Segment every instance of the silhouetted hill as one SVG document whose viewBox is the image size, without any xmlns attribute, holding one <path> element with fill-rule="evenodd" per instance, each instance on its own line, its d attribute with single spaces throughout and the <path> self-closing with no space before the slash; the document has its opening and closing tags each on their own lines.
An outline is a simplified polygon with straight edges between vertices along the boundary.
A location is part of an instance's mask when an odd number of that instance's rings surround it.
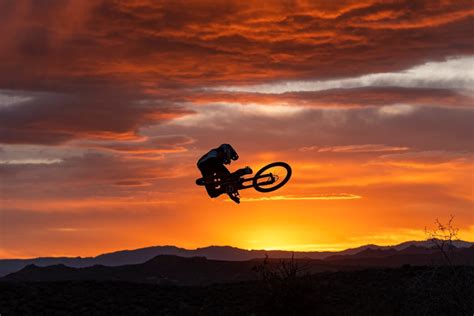
<svg viewBox="0 0 474 316">
<path fill-rule="evenodd" d="M 366 248 L 362 250 L 361 251 L 354 254 L 342 254 L 330 256 L 324 259 L 328 261 L 337 260 L 356 257 L 359 258 L 366 258 L 383 257 L 391 255 L 395 255 L 399 253 L 400 252 L 393 248 L 386 249 L 374 248 Z M 421 248 L 424 249 L 426 248 Z"/>
<path fill-rule="evenodd" d="M 434 246 L 433 241 L 429 240 L 424 240 L 422 241 L 410 241 L 404 242 L 394 246 L 389 246 L 387 247 L 392 247 L 396 249 L 397 250 L 402 250 L 411 246 L 414 246 L 427 248 L 431 248 Z M 454 240 L 451 244 L 457 248 L 468 248 L 474 245 L 474 243 L 461 240 Z"/>
<path fill-rule="evenodd" d="M 399 267 L 406 264 L 419 266 L 426 265 L 433 265 L 446 264 L 446 257 L 442 252 L 434 248 L 426 248 L 414 246 L 410 246 L 399 251 L 393 248 L 387 249 L 366 249 L 353 255 L 340 255 L 328 257 L 323 261 L 345 266 L 376 267 Z M 474 246 L 467 248 L 453 248 L 446 252 L 452 264 L 459 265 L 474 265 Z"/>
<path fill-rule="evenodd" d="M 350 255 L 358 253 L 366 249 L 380 249 L 384 250 L 389 249 L 394 249 L 398 251 L 408 248 L 413 246 L 423 248 L 431 248 L 435 247 L 435 242 L 439 242 L 439 240 L 424 240 L 422 241 L 409 241 L 405 242 L 395 245 L 381 246 L 373 244 L 369 244 L 354 248 L 350 248 L 333 254 L 336 255 L 336 254 L 345 255 Z M 474 242 L 471 242 L 459 240 L 452 241 L 452 245 L 457 248 L 468 248 L 474 245 Z M 330 255 L 326 256 L 329 257 Z"/>
<path fill-rule="evenodd" d="M 381 248 L 377 247 L 369 246 L 358 252 L 351 254 L 339 254 L 330 256 L 325 258 L 324 260 L 332 261 L 333 260 L 341 260 L 351 258 L 370 258 L 385 257 L 389 256 L 402 254 L 423 255 L 428 255 L 440 251 L 435 248 L 427 248 L 419 246 L 411 245 L 407 247 L 398 250 L 394 247 L 386 248 Z"/>
<path fill-rule="evenodd" d="M 26 282 L 85 281 L 117 281 L 177 285 L 201 285 L 213 283 L 228 283 L 256 279 L 257 275 L 252 269 L 263 261 L 256 259 L 245 261 L 233 261 L 211 260 L 201 257 L 186 258 L 170 255 L 160 255 L 141 264 L 119 266 L 115 267 L 109 267 L 101 265 L 95 265 L 91 267 L 79 268 L 68 267 L 62 264 L 43 267 L 39 267 L 35 265 L 29 265 L 17 272 L 8 275 L 0 279 L 2 281 Z M 334 265 L 330 265 L 318 260 L 312 260 L 311 272 L 330 271 L 340 269 Z M 276 266 L 280 261 L 276 259 L 268 259 L 269 266 Z M 302 263 L 308 260 L 300 259 Z"/>
<path fill-rule="evenodd" d="M 263 259 L 256 259 L 244 261 L 234 261 L 210 260 L 204 257 L 195 257 L 187 258 L 170 255 L 160 255 L 144 263 L 112 267 L 97 265 L 91 267 L 79 268 L 68 267 L 62 264 L 43 267 L 29 265 L 17 272 L 8 275 L 0 279 L 2 281 L 96 281 L 122 281 L 144 283 L 187 285 L 199 285 L 215 283 L 225 283 L 250 280 L 257 278 L 252 268 L 262 263 Z M 354 255 L 343 255 L 330 257 L 324 260 L 312 259 L 295 259 L 298 265 L 305 268 L 305 273 L 313 273 L 327 271 L 334 271 L 349 270 L 378 267 L 400 267 L 404 265 L 422 266 L 442 264 L 446 264 L 446 257 L 438 250 L 412 246 L 399 251 L 393 248 L 387 249 L 366 249 Z M 474 246 L 467 248 L 453 248 L 448 254 L 452 264 L 459 265 L 474 265 Z M 267 259 L 268 268 L 275 267 L 283 260 L 289 261 L 290 259 Z"/>
<path fill-rule="evenodd" d="M 173 246 L 156 246 L 143 248 L 132 250 L 126 250 L 108 253 L 93 257 L 51 257 L 27 259 L 6 259 L 0 260 L 0 277 L 19 270 L 28 265 L 33 264 L 37 266 L 45 266 L 61 264 L 71 267 L 82 268 L 96 265 L 117 266 L 142 263 L 159 255 L 173 255 L 183 257 L 205 257 L 212 260 L 239 261 L 243 261 L 260 258 L 264 258 L 266 254 L 270 258 L 291 258 L 294 254 L 294 258 L 322 259 L 336 255 L 350 255 L 359 253 L 367 249 L 388 249 L 403 250 L 412 246 L 428 248 L 433 246 L 432 242 L 422 241 L 410 241 L 398 245 L 388 246 L 366 245 L 337 252 L 331 252 L 327 251 L 323 252 L 296 252 L 276 250 L 247 250 L 226 246 L 212 246 L 194 249 L 190 250 Z M 472 242 L 456 241 L 453 243 L 457 247 L 468 247 L 474 244 Z"/>
<path fill-rule="evenodd" d="M 294 253 L 290 251 L 270 250 L 247 250 L 229 246 L 211 246 L 194 249 L 189 250 L 172 246 L 156 246 L 132 250 L 118 251 L 97 256 L 94 259 L 105 265 L 119 265 L 135 263 L 141 263 L 158 255 L 174 255 L 182 257 L 206 257 L 206 259 L 232 261 L 242 261 L 254 259 L 263 258 L 267 255 L 271 258 L 290 258 Z M 302 258 L 321 259 L 337 252 L 318 252 L 294 252 L 296 258 Z"/>
</svg>

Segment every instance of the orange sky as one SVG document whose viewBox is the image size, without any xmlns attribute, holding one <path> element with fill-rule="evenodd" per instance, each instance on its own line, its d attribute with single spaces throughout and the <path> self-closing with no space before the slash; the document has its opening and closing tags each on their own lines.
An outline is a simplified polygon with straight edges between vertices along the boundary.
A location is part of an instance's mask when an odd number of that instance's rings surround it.
<svg viewBox="0 0 474 316">
<path fill-rule="evenodd" d="M 252 249 L 336 250 L 368 243 L 389 244 L 426 237 L 423 229 L 433 227 L 435 219 L 446 221 L 453 214 L 462 239 L 474 241 L 473 183 L 473 123 L 474 50 L 472 28 L 474 12 L 471 1 L 414 2 L 410 1 L 258 1 L 34 1 L 23 0 L 0 2 L 0 167 L 0 258 L 64 255 L 95 255 L 107 251 L 165 244 L 191 248 L 212 245 L 229 245 Z M 266 194 L 242 190 L 242 202 L 239 206 L 222 197 L 212 200 L 193 181 L 200 175 L 194 164 L 202 154 L 224 142 L 233 144 L 241 158 L 231 169 L 248 165 L 256 169 L 272 161 L 287 161 L 294 169 L 292 180 L 280 190 Z"/>
</svg>

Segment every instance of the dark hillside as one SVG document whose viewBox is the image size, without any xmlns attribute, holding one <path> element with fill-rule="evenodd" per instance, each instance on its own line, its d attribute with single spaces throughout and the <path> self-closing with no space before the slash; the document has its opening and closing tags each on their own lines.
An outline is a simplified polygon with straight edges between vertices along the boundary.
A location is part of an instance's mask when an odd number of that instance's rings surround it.
<svg viewBox="0 0 474 316">
<path fill-rule="evenodd" d="M 217 284 L 205 286 L 171 286 L 108 281 L 104 282 L 32 282 L 20 283 L 0 282 L 0 309 L 4 315 L 180 315 L 421 315 L 471 315 L 474 308 L 474 267 L 458 267 L 453 268 L 447 267 L 407 267 L 395 269 L 376 269 L 320 273 L 282 281 L 273 280 L 251 281 L 228 284 Z"/>
<path fill-rule="evenodd" d="M 194 249 L 186 249 L 173 246 L 158 246 L 148 247 L 130 250 L 125 250 L 102 254 L 95 257 L 51 257 L 24 259 L 0 259 L 0 277 L 4 276 L 10 273 L 18 271 L 27 266 L 33 264 L 41 267 L 45 266 L 62 264 L 67 266 L 76 268 L 89 267 L 96 265 L 117 266 L 143 263 L 159 255 L 171 255 L 183 257 L 204 257 L 211 260 L 240 261 L 245 261 L 255 259 L 263 259 L 266 255 L 270 258 L 278 259 L 294 257 L 300 259 L 323 259 L 337 255 L 352 255 L 357 254 L 366 250 L 391 250 L 402 251 L 413 246 L 417 247 L 421 251 L 432 248 L 434 244 L 430 241 L 409 241 L 397 245 L 389 246 L 366 245 L 337 252 L 321 251 L 297 252 L 277 250 L 248 250 L 227 246 L 212 246 Z M 453 242 L 453 245 L 458 248 L 468 248 L 474 244 L 471 242 L 458 240 Z"/>
</svg>

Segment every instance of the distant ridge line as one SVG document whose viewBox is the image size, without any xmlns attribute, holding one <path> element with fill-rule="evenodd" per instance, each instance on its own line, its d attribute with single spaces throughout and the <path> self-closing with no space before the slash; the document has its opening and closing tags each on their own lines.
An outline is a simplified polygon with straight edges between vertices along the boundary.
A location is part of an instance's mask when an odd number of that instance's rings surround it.
<svg viewBox="0 0 474 316">
<path fill-rule="evenodd" d="M 183 257 L 204 257 L 210 260 L 239 261 L 243 261 L 262 258 L 266 256 L 270 258 L 289 258 L 293 256 L 297 258 L 318 259 L 322 260 L 331 257 L 353 255 L 361 252 L 367 249 L 376 249 L 383 250 L 392 249 L 400 251 L 413 246 L 424 248 L 430 248 L 434 246 L 433 241 L 409 241 L 391 246 L 381 246 L 370 244 L 344 250 L 340 251 L 299 251 L 277 250 L 248 250 L 230 246 L 213 246 L 201 247 L 194 249 L 186 249 L 170 245 L 160 246 L 152 246 L 135 249 L 122 250 L 101 254 L 94 257 L 43 257 L 27 259 L 0 259 L 0 277 L 19 270 L 28 265 L 45 266 L 61 264 L 70 267 L 82 268 L 96 265 L 113 266 L 117 266 L 143 263 L 159 255 L 171 255 Z M 457 248 L 468 248 L 474 246 L 474 242 L 458 240 L 452 243 Z"/>
<path fill-rule="evenodd" d="M 76 281 L 116 281 L 146 283 L 166 285 L 205 285 L 215 283 L 224 283 L 254 280 L 259 277 L 255 267 L 261 266 L 265 259 L 255 259 L 240 261 L 212 260 L 202 256 L 184 257 L 173 255 L 158 255 L 144 263 L 115 266 L 96 265 L 80 268 L 70 267 L 63 264 L 50 265 L 45 267 L 41 267 L 31 264 L 18 271 L 1 278 L 0 282 L 53 282 Z M 305 266 L 305 273 L 311 274 L 324 272 L 347 271 L 380 268 L 384 269 L 417 266 L 438 266 L 447 264 L 443 254 L 438 248 L 426 248 L 413 245 L 400 251 L 394 248 L 384 249 L 368 248 L 358 253 L 350 255 L 336 255 L 323 259 L 307 259 L 303 258 L 293 259 L 267 259 L 265 264 L 268 269 L 274 270 L 279 268 L 282 260 L 291 261 L 295 260 L 297 265 Z M 450 248 L 450 264 L 463 267 L 474 266 L 474 246 L 467 248 Z"/>
</svg>

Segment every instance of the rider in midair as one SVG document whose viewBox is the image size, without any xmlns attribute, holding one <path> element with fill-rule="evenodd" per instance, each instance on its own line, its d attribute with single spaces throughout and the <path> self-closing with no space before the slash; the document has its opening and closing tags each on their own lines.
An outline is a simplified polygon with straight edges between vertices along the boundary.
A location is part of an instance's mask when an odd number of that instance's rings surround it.
<svg viewBox="0 0 474 316">
<path fill-rule="evenodd" d="M 232 174 L 243 175 L 253 173 L 250 167 L 239 169 L 233 173 L 230 172 L 224 165 L 230 164 L 232 160 L 237 160 L 239 157 L 234 148 L 229 144 L 223 144 L 218 147 L 211 150 L 197 161 L 197 165 L 204 178 L 214 177 L 225 178 Z M 229 184 L 227 187 L 217 186 L 213 184 L 206 184 L 206 190 L 211 198 L 215 198 L 223 193 L 227 193 L 232 200 L 237 203 L 240 203 L 240 197 L 237 188 Z"/>
</svg>

